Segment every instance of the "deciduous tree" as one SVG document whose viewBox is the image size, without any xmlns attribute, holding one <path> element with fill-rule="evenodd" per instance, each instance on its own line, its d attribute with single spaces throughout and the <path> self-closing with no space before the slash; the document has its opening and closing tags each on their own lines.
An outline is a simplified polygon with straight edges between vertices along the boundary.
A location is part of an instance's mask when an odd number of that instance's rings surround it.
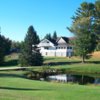
<svg viewBox="0 0 100 100">
<path fill-rule="evenodd" d="M 67 29 L 69 29 L 73 34 L 74 32 L 75 37 L 74 48 L 77 50 L 75 50 L 78 55 L 82 57 L 82 61 L 83 63 L 85 59 L 89 53 L 93 52 L 95 48 L 97 43 L 96 40 L 96 34 L 94 32 L 93 28 L 94 20 L 93 15 L 94 17 L 94 10 L 95 12 L 94 4 L 85 2 L 84 1 L 78 9 L 77 8 L 76 15 L 72 18 L 73 20 L 73 22 L 71 27 Z"/>
</svg>

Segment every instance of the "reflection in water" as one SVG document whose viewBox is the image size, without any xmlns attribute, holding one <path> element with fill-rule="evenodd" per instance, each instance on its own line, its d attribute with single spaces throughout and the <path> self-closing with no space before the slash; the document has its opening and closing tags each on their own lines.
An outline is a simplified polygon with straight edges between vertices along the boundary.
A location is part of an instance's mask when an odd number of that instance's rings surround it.
<svg viewBox="0 0 100 100">
<path fill-rule="evenodd" d="M 94 84 L 95 83 L 96 84 L 100 84 L 100 78 L 95 78 Z"/>
<path fill-rule="evenodd" d="M 74 75 L 66 74 L 68 75 L 64 74 L 59 74 L 61 75 L 52 75 L 47 77 L 47 80 L 52 81 L 65 82 L 70 82 L 82 84 L 86 84 L 90 83 L 95 84 L 100 84 L 100 78 L 92 77 L 94 76 L 80 75 Z"/>
</svg>

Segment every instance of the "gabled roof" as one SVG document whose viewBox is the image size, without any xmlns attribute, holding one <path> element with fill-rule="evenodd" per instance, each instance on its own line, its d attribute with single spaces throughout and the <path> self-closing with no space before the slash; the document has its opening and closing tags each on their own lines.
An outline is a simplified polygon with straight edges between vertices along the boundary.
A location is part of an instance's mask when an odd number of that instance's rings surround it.
<svg viewBox="0 0 100 100">
<path fill-rule="evenodd" d="M 69 38 L 67 37 L 62 37 L 62 39 L 64 39 L 66 43 L 69 43 Z"/>
<path fill-rule="evenodd" d="M 38 47 L 44 47 L 42 46 L 46 47 L 50 47 L 55 45 L 53 42 L 47 39 L 43 39 L 38 45 Z"/>
<path fill-rule="evenodd" d="M 58 43 L 60 39 L 62 39 L 66 42 L 64 43 L 67 44 L 69 43 L 69 38 L 67 37 L 59 37 L 56 42 Z"/>
<path fill-rule="evenodd" d="M 50 40 L 48 41 L 51 41 L 54 45 L 58 45 L 57 44 L 56 40 L 52 40 L 54 39 Z"/>
<path fill-rule="evenodd" d="M 41 40 L 41 42 L 37 45 L 40 46 L 51 46 L 64 45 L 69 45 L 70 38 L 66 37 L 58 37 L 57 40 L 52 40 L 54 39 L 50 40 L 46 39 Z M 64 42 L 60 43 L 62 42 L 59 43 L 60 39 L 63 39 Z M 47 41 L 51 42 L 49 43 L 45 42 Z M 43 44 L 43 42 L 44 42 L 44 43 Z"/>
</svg>

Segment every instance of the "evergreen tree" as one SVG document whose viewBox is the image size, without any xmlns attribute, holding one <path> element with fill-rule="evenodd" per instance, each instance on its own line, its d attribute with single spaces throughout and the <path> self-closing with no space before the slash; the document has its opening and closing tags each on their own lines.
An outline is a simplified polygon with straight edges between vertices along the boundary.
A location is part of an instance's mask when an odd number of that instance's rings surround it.
<svg viewBox="0 0 100 100">
<path fill-rule="evenodd" d="M 7 55 L 10 51 L 11 45 L 11 41 L 7 38 L 3 37 L 5 36 L 0 35 L 0 65 L 3 64 L 5 55 Z"/>
<path fill-rule="evenodd" d="M 43 60 L 39 59 L 40 56 L 42 58 L 41 54 L 39 53 L 41 52 L 34 52 L 32 51 L 33 47 L 31 46 L 36 45 L 39 43 L 39 37 L 33 27 L 34 26 L 30 26 L 28 29 L 24 42 L 23 42 L 20 56 L 20 61 L 18 62 L 22 65 L 20 66 L 27 66 L 40 65 L 40 63 L 39 65 L 37 61 L 39 60 L 41 63 L 42 65 Z"/>
<path fill-rule="evenodd" d="M 93 25 L 94 32 L 97 36 L 97 44 L 98 42 L 96 49 L 96 50 L 100 50 L 100 0 L 97 0 L 95 3 L 95 8 L 94 21 L 94 27 Z"/>
<path fill-rule="evenodd" d="M 94 25 L 93 28 L 94 28 L 94 32 L 95 32 L 95 34 L 97 34 L 98 35 L 98 39 L 100 40 L 100 0 L 98 0 L 95 3 Z M 99 42 L 100 42 L 100 41 Z"/>
<path fill-rule="evenodd" d="M 6 55 L 10 53 L 11 47 L 11 39 L 10 41 L 7 37 L 6 39 L 4 36 L 2 37 L 4 42 L 3 41 L 4 51 L 5 56 Z"/>
<path fill-rule="evenodd" d="M 97 44 L 98 42 L 96 49 L 98 51 L 100 51 L 100 0 L 97 0 L 94 5 L 95 5 L 95 9 L 94 18 L 94 22 L 93 26 L 94 32 L 97 36 Z"/>
<path fill-rule="evenodd" d="M 57 40 L 57 35 L 56 30 L 53 34 L 52 38 L 53 40 Z"/>
<path fill-rule="evenodd" d="M 3 63 L 4 59 L 4 52 L 3 41 L 4 43 L 2 36 L 0 34 L 0 65 Z"/>
<path fill-rule="evenodd" d="M 12 41 L 11 44 L 11 52 L 20 52 L 22 42 L 17 42 L 19 41 L 15 42 L 17 41 Z"/>
<path fill-rule="evenodd" d="M 45 34 L 47 35 L 43 38 L 50 40 L 52 40 L 52 38 L 50 32 L 49 34 Z"/>
<path fill-rule="evenodd" d="M 96 46 L 96 36 L 93 30 L 93 24 L 94 18 L 93 20 L 94 10 L 94 4 L 85 2 L 83 3 L 82 3 L 80 8 L 78 8 L 78 10 L 76 12 L 76 16 L 73 17 L 72 20 L 73 18 L 73 23 L 71 27 L 67 29 L 69 29 L 73 34 L 74 32 L 74 34 L 76 38 L 74 44 L 75 50 L 76 48 L 75 52 L 76 51 L 78 55 L 82 57 L 82 61 L 83 63 L 85 59 L 89 53 L 93 52 Z"/>
</svg>

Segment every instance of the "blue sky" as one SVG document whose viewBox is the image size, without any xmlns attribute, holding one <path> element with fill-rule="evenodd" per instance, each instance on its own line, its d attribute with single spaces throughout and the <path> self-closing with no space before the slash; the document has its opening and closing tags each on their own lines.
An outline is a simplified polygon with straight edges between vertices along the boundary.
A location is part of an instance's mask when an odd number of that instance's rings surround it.
<svg viewBox="0 0 100 100">
<path fill-rule="evenodd" d="M 38 35 L 42 38 L 44 37 L 46 33 L 53 33 L 55 30 L 59 36 L 66 36 L 68 37 L 73 36 L 66 28 L 66 27 L 71 26 L 72 21 L 71 18 L 75 13 L 76 10 L 80 5 L 83 1 L 92 2 L 96 1 L 94 0 L 0 0 L 0 20 L 1 34 L 5 36 L 10 38 L 11 39 L 16 41 L 20 41 L 24 40 L 25 36 L 27 32 L 28 27 L 31 25 L 33 25 L 35 29 L 36 30 Z"/>
</svg>

